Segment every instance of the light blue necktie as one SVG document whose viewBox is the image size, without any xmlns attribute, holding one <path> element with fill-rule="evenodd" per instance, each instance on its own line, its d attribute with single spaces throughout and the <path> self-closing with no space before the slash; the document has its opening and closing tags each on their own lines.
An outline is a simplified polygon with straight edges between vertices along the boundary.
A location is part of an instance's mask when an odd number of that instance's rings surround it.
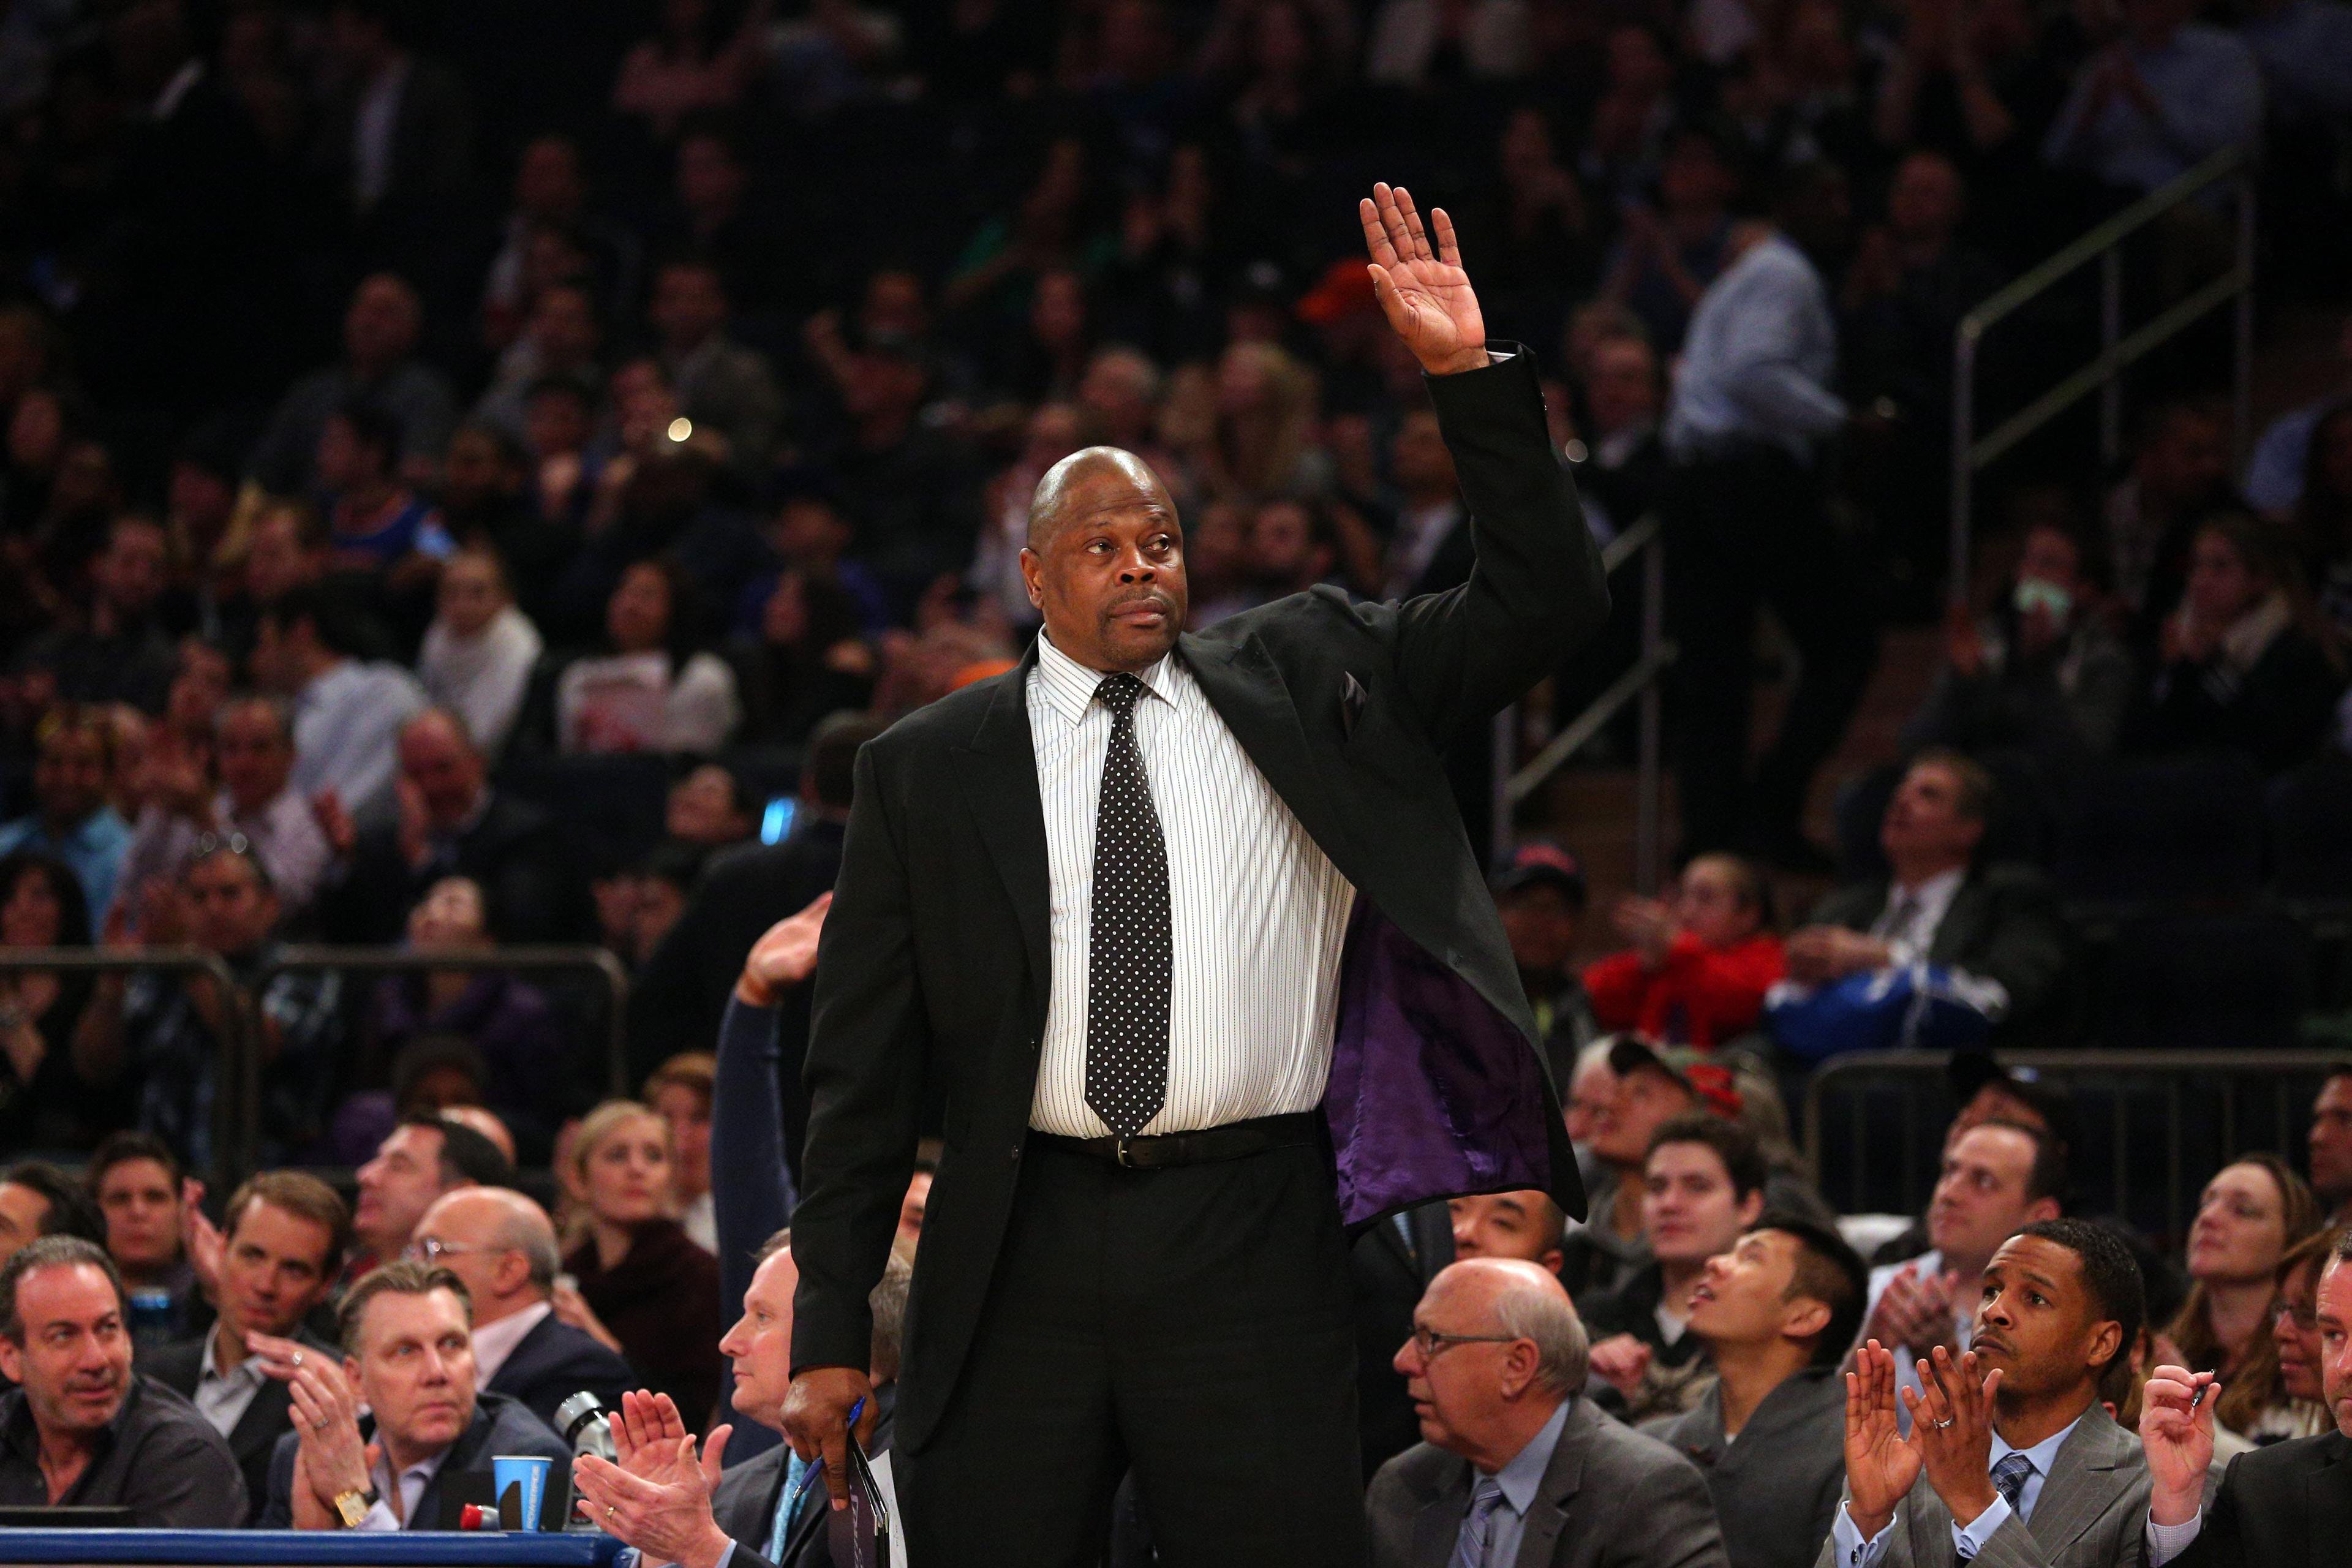
<svg viewBox="0 0 2352 1568">
<path fill-rule="evenodd" d="M 1476 1484 L 1447 1568 L 1488 1568 L 1495 1514 L 1505 1501 L 1497 1478 L 1483 1476 Z"/>
<path fill-rule="evenodd" d="M 791 1529 L 793 1505 L 799 1493 L 801 1479 L 812 1462 L 802 1459 L 799 1455 L 787 1451 L 788 1468 L 763 1555 L 770 1563 L 781 1563 Z"/>
<path fill-rule="evenodd" d="M 2022 1522 L 2024 1518 L 2021 1500 L 2025 1485 L 2036 1469 L 2032 1460 L 2021 1451 L 2012 1451 L 1991 1468 L 1990 1478 L 1999 1492 Z"/>
</svg>

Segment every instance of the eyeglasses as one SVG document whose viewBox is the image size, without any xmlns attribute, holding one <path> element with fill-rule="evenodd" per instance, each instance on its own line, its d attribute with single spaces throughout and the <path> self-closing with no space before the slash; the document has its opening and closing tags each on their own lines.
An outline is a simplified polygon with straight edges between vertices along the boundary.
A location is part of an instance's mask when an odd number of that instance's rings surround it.
<svg viewBox="0 0 2352 1568">
<path fill-rule="evenodd" d="M 1417 1327 L 1412 1331 L 1412 1341 L 1421 1360 L 1427 1364 L 1444 1351 L 1458 1344 L 1491 1342 L 1496 1343 L 1509 1343 L 1521 1337 L 1508 1334 L 1444 1334 L 1422 1327 Z"/>
<path fill-rule="evenodd" d="M 2282 1299 L 2273 1302 L 2270 1314 L 2273 1321 L 2284 1316 L 2297 1331 L 2308 1334 L 2317 1328 L 2316 1303 L 2299 1303 Z"/>
<path fill-rule="evenodd" d="M 404 1256 L 413 1260 L 436 1264 L 446 1258 L 477 1254 L 503 1252 L 511 1249 L 449 1243 L 436 1237 L 425 1237 L 414 1240 L 405 1250 Z"/>
</svg>

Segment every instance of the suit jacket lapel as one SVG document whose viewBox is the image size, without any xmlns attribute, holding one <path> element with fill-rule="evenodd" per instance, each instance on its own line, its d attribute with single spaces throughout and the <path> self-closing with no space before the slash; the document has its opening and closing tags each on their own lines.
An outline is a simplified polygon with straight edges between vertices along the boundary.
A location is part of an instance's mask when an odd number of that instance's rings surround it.
<svg viewBox="0 0 2352 1568">
<path fill-rule="evenodd" d="M 1973 873 L 1969 873 L 1956 890 L 1937 931 L 1927 957 L 1931 963 L 1948 965 L 1953 963 L 1957 954 L 1969 950 L 1988 912 L 1984 889 Z"/>
<path fill-rule="evenodd" d="M 1457 1457 L 1448 1456 L 1442 1479 L 1434 1493 L 1423 1503 L 1415 1517 L 1410 1561 L 1413 1568 L 1448 1568 L 1469 1502 L 1469 1462 Z"/>
<path fill-rule="evenodd" d="M 2066 1551 L 2103 1513 L 2129 1479 L 2117 1472 L 2140 1452 L 2137 1441 L 2094 1405 L 2055 1455 L 2027 1529 L 2052 1560 Z"/>
<path fill-rule="evenodd" d="M 1327 857 L 1360 889 L 1359 858 L 1353 856 L 1286 684 L 1259 639 L 1253 636 L 1238 647 L 1186 634 L 1179 640 L 1179 649 L 1205 696 L 1250 759 Z"/>
<path fill-rule="evenodd" d="M 1565 1526 L 1570 1510 L 1581 1487 L 1581 1474 L 1588 1448 L 1599 1424 L 1607 1418 L 1599 1415 L 1588 1401 L 1579 1397 L 1571 1403 L 1549 1466 L 1526 1518 L 1515 1568 L 1545 1568 L 1552 1562 L 1555 1545 Z"/>
<path fill-rule="evenodd" d="M 2317 1460 L 2304 1475 L 2304 1498 L 2308 1523 L 2309 1568 L 2339 1563 L 2347 1541 L 2352 1542 L 2352 1441 L 2338 1433 L 2324 1445 Z"/>
<path fill-rule="evenodd" d="M 241 1464 L 257 1452 L 272 1447 L 289 1426 L 287 1414 L 291 1405 L 289 1385 L 273 1378 L 266 1379 L 231 1432 L 229 1443 L 233 1455 Z"/>
<path fill-rule="evenodd" d="M 976 826 L 1003 880 L 1022 931 L 1039 998 L 1044 998 L 1051 975 L 1049 940 L 1050 886 L 1046 842 L 1033 739 L 1026 706 L 1026 684 L 1037 655 L 1034 643 L 1018 668 L 1004 677 L 969 747 L 956 749 L 958 782 L 973 814 Z"/>
</svg>

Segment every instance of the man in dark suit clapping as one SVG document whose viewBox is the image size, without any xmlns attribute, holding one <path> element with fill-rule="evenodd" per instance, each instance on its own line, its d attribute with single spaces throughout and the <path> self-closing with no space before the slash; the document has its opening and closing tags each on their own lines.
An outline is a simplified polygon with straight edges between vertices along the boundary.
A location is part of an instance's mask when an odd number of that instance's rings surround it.
<svg viewBox="0 0 2352 1568">
<path fill-rule="evenodd" d="M 1463 1192 L 1541 1188 L 1580 1215 L 1576 1164 L 1502 930 L 1445 781 L 1444 746 L 1549 674 L 1607 615 L 1601 563 L 1549 443 L 1534 365 L 1523 349 L 1489 343 L 1447 218 L 1382 185 L 1360 206 L 1377 299 L 1422 365 L 1469 509 L 1475 559 L 1466 584 L 1408 602 L 1360 605 L 1318 587 L 1181 637 L 1188 598 L 1181 529 L 1165 486 L 1132 453 L 1087 447 L 1049 469 L 1033 499 L 1022 571 L 1045 629 L 1017 668 L 918 711 L 862 751 L 840 879 L 822 942 L 806 1075 L 812 1110 L 793 1248 L 801 1267 L 786 1434 L 841 1479 L 847 1413 L 867 1393 L 868 1295 L 887 1259 L 928 1105 L 942 1109 L 945 1140 L 915 1278 L 895 1452 L 910 1557 L 982 1567 L 1092 1563 L 1103 1548 L 1114 1488 L 1131 1466 L 1160 1558 L 1175 1565 L 1357 1565 L 1363 1543 L 1346 1226 Z"/>
<path fill-rule="evenodd" d="M 205 1335 L 141 1355 L 138 1370 L 185 1396 L 226 1439 L 246 1479 L 249 1521 L 257 1519 L 267 1500 L 270 1458 L 278 1438 L 292 1430 L 291 1398 L 286 1380 L 272 1374 L 273 1357 L 257 1352 L 252 1336 L 260 1335 L 332 1363 L 341 1352 L 303 1330 L 303 1319 L 327 1296 L 338 1274 L 349 1234 L 350 1212 L 341 1197 L 319 1179 L 300 1172 L 268 1172 L 247 1180 L 230 1196 L 216 1266 L 218 1318 Z"/>
<path fill-rule="evenodd" d="M 2213 1454 L 2214 1374 L 2159 1366 L 2145 1388 L 2140 1430 L 2154 1486 L 2146 1530 L 2148 1568 L 2315 1568 L 2341 1563 L 2352 1546 L 2352 1233 L 2338 1239 L 2320 1282 L 2315 1305 L 2321 1343 L 2323 1391 L 2337 1430 L 2254 1450 L 2231 1459 L 2210 1508 L 2203 1506 L 2207 1474 Z"/>
</svg>

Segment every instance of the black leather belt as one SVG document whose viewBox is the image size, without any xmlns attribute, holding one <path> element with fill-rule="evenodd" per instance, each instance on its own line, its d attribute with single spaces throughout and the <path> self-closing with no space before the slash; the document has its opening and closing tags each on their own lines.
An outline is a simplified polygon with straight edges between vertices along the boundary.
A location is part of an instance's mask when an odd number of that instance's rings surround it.
<svg viewBox="0 0 2352 1568">
<path fill-rule="evenodd" d="M 1084 1155 L 1130 1169 L 1160 1169 L 1238 1159 L 1277 1149 L 1315 1144 L 1320 1137 L 1319 1113 L 1309 1111 L 1265 1117 L 1198 1131 L 1144 1136 L 1079 1138 L 1033 1131 L 1030 1138 L 1042 1147 Z"/>
</svg>

